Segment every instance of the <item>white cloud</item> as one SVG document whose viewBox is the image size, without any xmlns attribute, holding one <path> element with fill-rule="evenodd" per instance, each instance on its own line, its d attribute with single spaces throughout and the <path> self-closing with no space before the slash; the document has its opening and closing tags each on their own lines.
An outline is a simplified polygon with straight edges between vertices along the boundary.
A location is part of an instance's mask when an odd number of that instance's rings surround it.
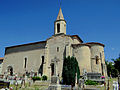
<svg viewBox="0 0 120 90">
<path fill-rule="evenodd" d="M 110 48 L 113 50 L 115 50 L 115 48 Z"/>
</svg>

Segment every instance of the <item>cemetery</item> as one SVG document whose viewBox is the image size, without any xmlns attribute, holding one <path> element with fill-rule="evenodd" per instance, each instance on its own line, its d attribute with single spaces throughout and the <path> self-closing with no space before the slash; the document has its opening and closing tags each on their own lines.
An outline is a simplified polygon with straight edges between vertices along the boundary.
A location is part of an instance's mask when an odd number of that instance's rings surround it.
<svg viewBox="0 0 120 90">
<path fill-rule="evenodd" d="M 90 17 L 90 23 L 86 23 L 88 19 L 89 18 L 83 17 L 79 17 L 75 20 L 77 14 L 85 16 L 87 16 L 86 11 L 82 9 L 84 13 L 78 13 L 76 14 L 72 12 L 70 15 L 68 15 L 65 20 L 62 10 L 61 3 L 62 1 L 60 0 L 60 3 L 59 12 L 56 19 L 55 19 L 53 27 L 52 27 L 50 23 L 46 23 L 52 21 L 45 21 L 46 25 L 42 28 L 40 27 L 42 31 L 41 32 L 38 36 L 40 41 L 42 38 L 42 32 L 45 32 L 44 36 L 48 37 L 43 41 L 32 42 L 26 43 L 16 44 L 5 46 L 4 50 L 4 54 L 3 58 L 0 58 L 0 90 L 120 90 L 120 55 L 117 59 L 113 59 L 112 62 L 110 62 L 106 61 L 105 54 L 105 49 L 104 51 L 105 46 L 103 43 L 97 42 L 91 42 L 92 40 L 89 42 L 83 41 L 87 39 L 81 39 L 81 37 L 85 36 L 83 35 L 91 34 L 91 36 L 87 38 L 89 38 L 94 37 L 97 41 L 97 37 L 100 35 L 102 37 L 99 37 L 98 41 L 102 40 L 105 35 L 98 33 L 94 33 L 95 30 L 97 25 L 102 25 L 98 27 L 100 27 L 107 26 L 105 25 L 102 26 L 103 22 L 103 21 L 99 23 L 94 23 L 94 26 L 90 27 L 88 27 L 94 20 Z M 75 21 L 75 28 L 73 29 L 78 29 L 78 30 L 77 34 L 73 34 L 75 30 L 68 30 L 68 35 L 67 32 L 67 21 L 66 21 L 72 14 L 72 13 L 76 15 L 73 17 Z M 31 21 L 31 25 L 26 25 L 29 27 L 28 31 L 26 32 L 22 32 L 26 34 L 23 36 L 27 36 L 26 33 L 34 33 L 31 31 L 29 31 L 30 27 L 32 29 L 30 26 L 39 24 L 38 26 L 40 25 L 39 23 L 43 24 L 44 22 L 43 18 L 41 19 L 35 18 L 35 22 L 30 20 L 34 17 L 28 19 Z M 52 20 L 53 19 L 53 15 L 51 15 L 52 11 L 47 11 L 45 14 L 40 12 L 40 15 L 44 14 L 43 15 L 43 16 L 39 16 L 39 18 L 44 16 L 49 14 L 50 15 L 48 20 Z M 54 28 L 53 32 L 55 33 L 54 34 L 50 36 L 48 31 L 43 31 L 47 28 L 50 32 L 51 27 Z M 87 33 L 79 31 L 82 28 L 84 32 L 87 26 L 87 30 L 90 29 Z M 37 14 L 35 13 L 31 13 L 31 15 L 34 14 L 39 15 L 38 14 L 37 8 L 36 10 Z M 32 39 L 38 35 L 33 35 L 31 34 Z M 28 20 L 24 21 L 25 17 L 22 22 L 21 24 L 24 26 L 22 23 L 28 21 Z M 68 24 L 72 22 L 72 20 L 68 20 Z M 17 28 L 20 32 L 21 28 L 21 26 Z M 104 14 L 99 14 L 100 16 L 96 18 L 102 19 L 99 17 Z M 72 28 L 70 24 L 68 28 L 68 29 Z M 93 14 L 89 15 L 88 13 L 88 16 L 94 16 Z M 15 21 L 19 21 L 21 19 L 17 20 L 15 18 Z M 34 28 L 38 30 L 39 32 L 38 27 L 37 27 Z M 101 27 L 97 30 L 101 31 Z M 79 33 L 83 36 L 79 37 Z M 26 38 L 28 37 L 24 37 L 22 41 Z M 26 15 L 22 15 L 28 17 L 27 14 Z M 9 21 L 12 21 L 11 17 Z M 72 31 L 73 35 L 70 34 Z M 4 29 L 6 27 L 6 23 L 5 25 Z M 40 1 L 44 1 L 42 0 L 37 0 Z M 73 9 L 74 10 L 72 7 L 70 11 Z M 83 20 L 84 21 L 80 21 L 78 20 Z M 95 12 L 97 11 L 99 10 L 95 10 Z M 17 26 L 16 24 L 13 26 Z M 13 39 L 12 37 L 13 41 L 16 41 Z M 7 35 L 3 36 L 6 37 Z M 7 15 L 2 15 L 5 16 Z"/>
<path fill-rule="evenodd" d="M 72 90 L 70 89 L 77 90 L 84 90 L 82 89 L 87 90 L 102 90 L 100 89 L 104 90 L 105 87 L 107 89 L 108 88 L 108 79 L 104 79 L 104 84 L 106 81 L 106 86 L 102 83 L 100 84 L 101 83 L 97 84 L 93 84 L 89 83 L 89 85 L 85 83 L 89 80 L 98 82 L 102 81 L 103 83 L 102 77 L 100 79 L 99 75 L 101 74 L 92 75 L 91 73 L 87 73 L 86 76 L 85 80 L 83 77 L 79 79 L 79 82 L 78 83 L 76 82 L 74 87 L 71 86 L 73 85 L 69 85 L 61 84 L 60 82 L 60 78 L 58 76 L 54 75 L 51 78 L 51 80 L 46 77 L 48 76 L 43 75 L 43 77 L 35 76 L 35 74 L 31 76 L 32 75 L 28 76 L 24 75 L 21 77 L 16 76 L 18 75 L 14 76 L 14 75 L 12 76 L 6 75 L 7 77 L 4 76 L 4 77 L 0 79 L 1 83 L 0 81 L 0 89 L 4 88 L 8 89 L 9 88 L 11 90 L 33 90 L 31 89 L 36 90 Z M 109 88 L 116 88 L 116 83 L 117 82 L 113 81 L 117 79 L 112 80 L 111 78 L 109 81 L 110 81 L 109 84 Z"/>
</svg>

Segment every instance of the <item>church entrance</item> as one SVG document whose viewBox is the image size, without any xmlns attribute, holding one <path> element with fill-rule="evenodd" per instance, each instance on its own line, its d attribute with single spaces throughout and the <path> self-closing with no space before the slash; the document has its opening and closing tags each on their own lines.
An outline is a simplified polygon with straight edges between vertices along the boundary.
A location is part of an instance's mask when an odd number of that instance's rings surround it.
<svg viewBox="0 0 120 90">
<path fill-rule="evenodd" d="M 54 74 L 54 63 L 52 63 L 51 66 L 51 76 L 55 75 Z"/>
<path fill-rule="evenodd" d="M 12 66 L 8 66 L 8 72 L 12 77 L 13 73 L 13 67 Z"/>
</svg>

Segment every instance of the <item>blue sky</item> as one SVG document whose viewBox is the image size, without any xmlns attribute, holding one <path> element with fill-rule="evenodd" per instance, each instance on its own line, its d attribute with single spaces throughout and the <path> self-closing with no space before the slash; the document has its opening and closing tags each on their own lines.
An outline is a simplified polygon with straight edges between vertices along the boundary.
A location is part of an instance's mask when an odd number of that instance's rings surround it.
<svg viewBox="0 0 120 90">
<path fill-rule="evenodd" d="M 80 36 L 81 39 L 85 42 L 99 42 L 105 44 L 105 56 L 106 60 L 110 60 L 113 58 L 117 58 L 120 52 L 120 41 L 119 37 L 120 33 L 120 0 L 62 0 L 62 9 L 64 16 L 64 17 L 67 22 L 67 34 L 70 35 L 76 34 Z M 4 57 L 4 53 L 5 47 L 11 46 L 28 43 L 33 42 L 46 40 L 47 38 L 52 36 L 54 32 L 54 21 L 56 20 L 60 5 L 59 4 L 59 0 L 0 0 L 0 57 Z"/>
</svg>

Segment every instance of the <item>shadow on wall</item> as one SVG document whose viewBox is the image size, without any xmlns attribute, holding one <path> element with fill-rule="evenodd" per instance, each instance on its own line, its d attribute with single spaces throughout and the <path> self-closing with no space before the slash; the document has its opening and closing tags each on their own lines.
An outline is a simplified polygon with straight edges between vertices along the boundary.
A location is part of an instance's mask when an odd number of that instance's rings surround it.
<svg viewBox="0 0 120 90">
<path fill-rule="evenodd" d="M 38 71 L 39 75 L 40 73 L 42 77 L 43 74 L 43 68 L 44 60 L 44 56 L 42 56 L 42 62 Z"/>
</svg>

